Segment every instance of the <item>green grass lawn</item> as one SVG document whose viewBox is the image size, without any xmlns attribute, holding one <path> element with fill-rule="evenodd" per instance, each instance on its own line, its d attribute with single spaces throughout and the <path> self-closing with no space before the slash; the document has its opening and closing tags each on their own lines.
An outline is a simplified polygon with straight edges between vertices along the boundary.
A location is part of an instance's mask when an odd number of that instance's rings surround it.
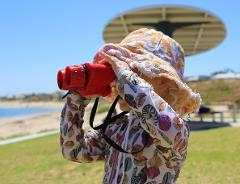
<svg viewBox="0 0 240 184">
<path fill-rule="evenodd" d="M 58 136 L 56 135 L 2 146 L 0 146 L 0 183 L 3 184 L 45 184 L 66 183 L 64 184 L 85 183 L 93 184 L 101 183 L 101 180 L 103 172 L 103 162 L 80 164 L 64 160 L 61 155 L 59 145 Z M 222 128 L 218 129 L 198 132 L 191 132 L 191 135 L 188 152 L 188 157 L 178 181 L 179 184 L 237 184 L 240 180 L 240 128 Z"/>
</svg>

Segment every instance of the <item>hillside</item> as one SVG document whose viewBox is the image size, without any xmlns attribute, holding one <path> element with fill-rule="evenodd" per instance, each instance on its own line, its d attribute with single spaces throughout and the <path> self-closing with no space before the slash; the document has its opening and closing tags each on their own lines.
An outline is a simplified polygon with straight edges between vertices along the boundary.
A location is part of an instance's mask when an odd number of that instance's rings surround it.
<svg viewBox="0 0 240 184">
<path fill-rule="evenodd" d="M 193 90 L 198 92 L 201 94 L 203 101 L 204 104 L 225 103 L 236 101 L 240 106 L 240 79 L 212 79 L 214 80 L 196 81 L 192 82 L 188 82 L 188 84 Z"/>
</svg>

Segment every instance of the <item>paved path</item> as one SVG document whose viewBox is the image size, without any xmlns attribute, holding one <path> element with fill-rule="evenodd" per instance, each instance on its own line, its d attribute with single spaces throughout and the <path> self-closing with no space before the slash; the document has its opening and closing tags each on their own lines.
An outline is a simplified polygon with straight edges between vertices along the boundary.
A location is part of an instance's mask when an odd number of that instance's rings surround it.
<svg viewBox="0 0 240 184">
<path fill-rule="evenodd" d="M 7 140 L 0 141 L 0 145 L 4 145 L 17 142 L 23 141 L 27 140 L 32 139 L 43 137 L 50 135 L 56 134 L 60 132 L 57 130 L 53 130 L 55 131 L 51 131 L 40 133 L 29 135 L 19 137 L 15 138 L 5 139 Z"/>
</svg>

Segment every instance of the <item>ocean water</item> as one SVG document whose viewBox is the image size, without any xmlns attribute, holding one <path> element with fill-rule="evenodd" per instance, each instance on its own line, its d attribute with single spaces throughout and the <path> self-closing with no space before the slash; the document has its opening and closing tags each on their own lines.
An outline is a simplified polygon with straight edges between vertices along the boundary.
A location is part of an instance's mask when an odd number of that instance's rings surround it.
<svg viewBox="0 0 240 184">
<path fill-rule="evenodd" d="M 0 118 L 14 117 L 16 116 L 25 115 L 29 115 L 45 113 L 50 112 L 58 112 L 59 110 L 60 109 L 48 108 L 4 108 L 0 107 Z"/>
</svg>

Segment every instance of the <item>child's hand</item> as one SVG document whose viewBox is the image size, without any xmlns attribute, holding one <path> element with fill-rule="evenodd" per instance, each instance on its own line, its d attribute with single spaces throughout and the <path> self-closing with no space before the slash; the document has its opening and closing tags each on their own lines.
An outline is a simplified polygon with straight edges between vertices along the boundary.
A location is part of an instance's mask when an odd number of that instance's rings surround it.
<svg viewBox="0 0 240 184">
<path fill-rule="evenodd" d="M 98 53 L 99 56 L 103 58 L 111 64 L 113 69 L 117 75 L 121 70 L 130 70 L 129 65 L 129 64 L 131 60 L 131 53 L 126 49 L 122 47 L 112 44 L 105 44 L 102 49 Z"/>
</svg>

